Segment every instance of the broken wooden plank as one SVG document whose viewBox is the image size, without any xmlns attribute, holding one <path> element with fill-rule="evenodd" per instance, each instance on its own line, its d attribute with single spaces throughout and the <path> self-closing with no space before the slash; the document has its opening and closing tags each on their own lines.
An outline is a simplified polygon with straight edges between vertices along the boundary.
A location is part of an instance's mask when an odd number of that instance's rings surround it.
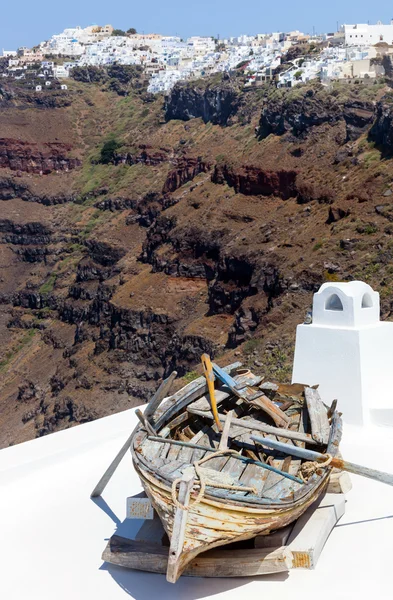
<svg viewBox="0 0 393 600">
<path fill-rule="evenodd" d="M 240 427 L 278 436 L 288 439 L 296 440 L 304 442 L 308 444 L 312 444 L 316 445 L 317 443 L 310 435 L 294 431 L 266 425 L 254 419 L 243 419 L 233 418 L 232 423 Z M 189 408 L 187 410 L 191 413 L 213 420 L 213 416 L 212 413 L 205 412 Z M 226 415 L 218 414 L 220 421 L 225 422 Z"/>
<path fill-rule="evenodd" d="M 150 435 L 156 435 L 156 432 L 143 413 L 138 409 L 134 411 L 136 415 L 142 425 Z"/>
<path fill-rule="evenodd" d="M 166 577 L 167 581 L 171 583 L 175 583 L 180 575 L 180 559 L 182 555 L 185 538 L 188 515 L 188 509 L 190 496 L 195 480 L 193 471 L 183 473 L 179 486 L 178 500 L 179 504 L 176 508 L 170 544 L 167 570 Z"/>
<path fill-rule="evenodd" d="M 305 389 L 305 395 L 311 427 L 312 435 L 313 439 L 320 445 L 328 445 L 330 433 L 330 428 L 327 411 L 322 401 L 318 390 L 307 387 Z"/>
<path fill-rule="evenodd" d="M 291 420 L 275 403 L 268 398 L 265 394 L 261 393 L 259 397 L 251 401 L 251 404 L 261 409 L 268 415 L 272 418 L 275 423 L 277 427 L 287 427 Z"/>
<path fill-rule="evenodd" d="M 189 419 L 189 414 L 188 416 L 187 412 L 183 412 L 166 425 L 160 432 L 160 436 L 165 437 L 169 435 L 171 431 Z"/>
<path fill-rule="evenodd" d="M 201 554 L 187 565 L 183 575 L 194 577 L 246 577 L 286 572 L 292 567 L 292 555 L 284 546 L 280 548 L 262 548 L 238 550 L 214 549 Z M 158 544 L 142 542 L 131 540 L 114 535 L 110 540 L 102 556 L 102 560 L 118 566 L 144 571 L 164 574 L 167 570 L 169 548 Z"/>
<path fill-rule="evenodd" d="M 156 414 L 155 427 L 157 431 L 174 415 L 178 413 L 185 407 L 202 396 L 208 391 L 205 377 L 203 376 L 190 383 L 170 397 L 164 404 L 157 409 Z M 236 362 L 224 368 L 225 372 L 230 373 L 242 366 L 240 362 Z"/>
</svg>

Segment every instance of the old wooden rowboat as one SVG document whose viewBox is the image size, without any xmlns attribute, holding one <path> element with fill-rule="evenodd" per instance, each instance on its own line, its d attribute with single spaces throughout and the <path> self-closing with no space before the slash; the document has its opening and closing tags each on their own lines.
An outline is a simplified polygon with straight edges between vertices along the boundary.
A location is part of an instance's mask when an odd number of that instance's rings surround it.
<svg viewBox="0 0 393 600">
<path fill-rule="evenodd" d="M 215 394 L 222 431 L 214 421 L 205 377 L 200 377 L 163 402 L 153 413 L 148 406 L 142 423 L 135 431 L 131 445 L 133 461 L 145 491 L 158 514 L 170 540 L 167 580 L 174 583 L 193 559 L 199 554 L 216 547 L 266 534 L 284 527 L 298 518 L 325 490 L 331 470 L 330 464 L 309 463 L 268 448 L 252 440 L 251 436 L 286 442 L 302 448 L 311 448 L 335 457 L 339 450 L 342 423 L 334 405 L 329 409 L 324 405 L 315 389 L 299 386 L 284 386 L 262 383 L 262 379 L 241 369 L 238 363 L 219 370 Z"/>
</svg>

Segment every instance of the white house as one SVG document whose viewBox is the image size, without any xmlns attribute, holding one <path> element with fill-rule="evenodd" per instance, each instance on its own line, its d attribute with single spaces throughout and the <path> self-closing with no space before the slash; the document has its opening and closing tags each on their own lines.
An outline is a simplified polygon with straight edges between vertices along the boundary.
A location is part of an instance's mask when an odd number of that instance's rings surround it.
<svg viewBox="0 0 393 600">
<path fill-rule="evenodd" d="M 364 24 L 346 25 L 348 24 L 343 25 L 343 29 L 345 38 L 345 44 L 349 46 L 353 45 L 358 46 L 367 46 L 374 45 L 380 42 L 385 42 L 392 46 L 393 42 L 393 19 L 389 24 L 385 25 L 380 21 L 374 25 Z"/>
<path fill-rule="evenodd" d="M 16 57 L 17 55 L 17 51 L 7 51 L 3 49 L 2 54 L 3 57 L 8 58 Z"/>
</svg>

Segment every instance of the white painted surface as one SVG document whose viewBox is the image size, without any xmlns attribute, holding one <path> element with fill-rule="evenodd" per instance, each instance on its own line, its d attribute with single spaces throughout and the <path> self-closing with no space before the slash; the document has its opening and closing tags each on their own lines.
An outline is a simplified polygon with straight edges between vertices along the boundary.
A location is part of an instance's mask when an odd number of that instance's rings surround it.
<svg viewBox="0 0 393 600">
<path fill-rule="evenodd" d="M 0 562 L 1 566 L 0 599 L 12 600 L 113 600 L 131 598 L 139 600 L 196 600 L 209 597 L 231 599 L 252 599 L 271 598 L 277 600 L 315 598 L 322 600 L 377 597 L 381 600 L 392 599 L 391 571 L 393 530 L 393 488 L 352 475 L 353 489 L 349 494 L 345 514 L 327 542 L 315 571 L 293 571 L 288 574 L 263 577 L 254 579 L 216 580 L 183 578 L 174 586 L 166 582 L 164 576 L 129 571 L 103 564 L 100 557 L 108 539 L 115 531 L 124 536 L 141 525 L 137 520 L 126 520 L 126 498 L 142 491 L 138 478 L 133 470 L 130 455 L 126 456 L 104 492 L 103 498 L 93 502 L 89 494 L 137 422 L 133 410 L 0 451 Z M 381 428 L 358 429 L 346 426 L 342 447 L 345 459 L 390 471 L 393 460 L 393 429 Z"/>
<path fill-rule="evenodd" d="M 373 291 L 371 287 L 361 282 L 349 283 L 324 284 L 314 296 L 312 325 L 298 325 L 292 381 L 312 385 L 319 384 L 322 398 L 328 405 L 336 398 L 345 423 L 357 425 L 372 423 L 393 427 L 393 323 L 380 321 L 380 311 L 379 294 Z"/>
</svg>

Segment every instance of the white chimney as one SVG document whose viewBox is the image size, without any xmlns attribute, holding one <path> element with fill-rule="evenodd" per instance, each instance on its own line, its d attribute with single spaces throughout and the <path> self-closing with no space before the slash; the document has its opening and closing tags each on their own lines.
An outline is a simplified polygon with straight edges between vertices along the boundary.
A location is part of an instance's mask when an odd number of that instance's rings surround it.
<svg viewBox="0 0 393 600">
<path fill-rule="evenodd" d="M 347 283 L 325 283 L 314 296 L 312 324 L 298 325 L 292 381 L 311 385 L 319 384 L 322 400 L 329 405 L 334 399 L 338 399 L 338 410 L 343 413 L 344 421 L 351 424 L 362 425 L 370 422 L 381 425 L 393 426 L 393 323 L 380 321 L 380 309 L 379 294 L 368 285 L 359 281 Z"/>
</svg>

